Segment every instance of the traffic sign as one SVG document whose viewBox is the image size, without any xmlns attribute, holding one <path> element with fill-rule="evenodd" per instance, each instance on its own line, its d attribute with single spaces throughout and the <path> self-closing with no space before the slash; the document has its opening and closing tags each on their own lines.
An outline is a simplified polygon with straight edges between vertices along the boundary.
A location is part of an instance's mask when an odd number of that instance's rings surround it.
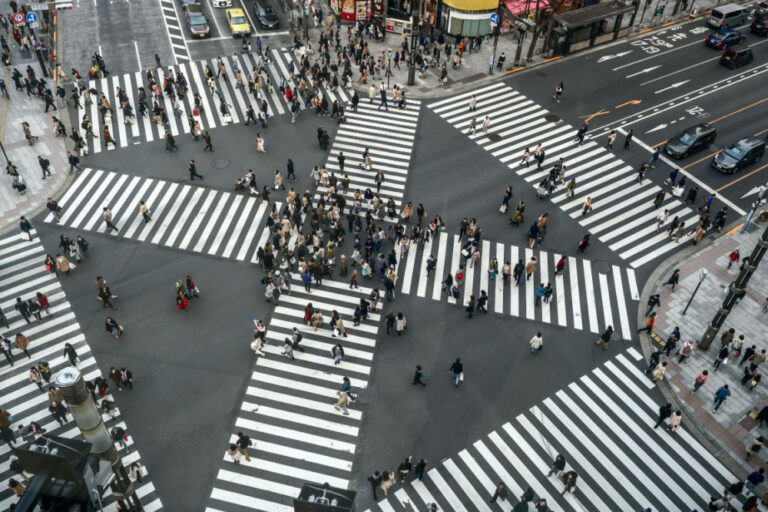
<svg viewBox="0 0 768 512">
<path fill-rule="evenodd" d="M 491 13 L 490 16 L 490 22 L 494 24 L 498 24 L 500 19 L 498 14 L 496 13 Z"/>
<path fill-rule="evenodd" d="M 28 12 L 26 16 L 26 22 L 31 25 L 32 24 L 36 23 L 38 21 L 38 17 L 36 13 L 34 12 Z"/>
<path fill-rule="evenodd" d="M 13 15 L 13 19 L 16 24 L 23 24 L 25 19 L 23 14 L 24 13 L 18 12 Z"/>
<path fill-rule="evenodd" d="M 388 60 L 389 59 L 391 59 L 393 55 L 393 52 L 391 48 L 390 47 L 387 51 Z"/>
<path fill-rule="evenodd" d="M 40 3 L 36 4 L 32 4 L 29 6 L 32 11 L 44 11 L 48 9 L 48 7 L 46 3 Z"/>
</svg>

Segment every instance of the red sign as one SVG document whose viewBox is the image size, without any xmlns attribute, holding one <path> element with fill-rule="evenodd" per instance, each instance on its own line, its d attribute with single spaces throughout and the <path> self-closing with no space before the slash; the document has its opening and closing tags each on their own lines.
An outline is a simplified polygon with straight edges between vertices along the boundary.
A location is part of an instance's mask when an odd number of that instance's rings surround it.
<svg viewBox="0 0 768 512">
<path fill-rule="evenodd" d="M 25 21 L 25 17 L 23 13 L 19 12 L 18 12 L 13 15 L 13 19 L 16 24 L 20 25 L 24 24 Z"/>
</svg>

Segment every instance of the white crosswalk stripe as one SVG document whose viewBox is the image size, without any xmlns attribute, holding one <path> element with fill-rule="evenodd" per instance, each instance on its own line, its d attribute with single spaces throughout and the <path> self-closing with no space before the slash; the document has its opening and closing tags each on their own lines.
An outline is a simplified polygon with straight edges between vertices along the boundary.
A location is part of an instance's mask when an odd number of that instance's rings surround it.
<svg viewBox="0 0 768 512">
<path fill-rule="evenodd" d="M 565 187 L 561 185 L 554 191 L 550 200 L 600 240 L 604 242 L 632 267 L 637 268 L 654 260 L 682 245 L 669 239 L 666 233 L 656 234 L 656 217 L 665 209 L 670 210 L 670 221 L 677 215 L 690 232 L 694 227 L 698 215 L 670 193 L 659 208 L 655 210 L 652 202 L 660 188 L 647 178 L 641 184 L 635 183 L 636 169 L 627 165 L 619 156 L 621 149 L 616 149 L 612 152 L 602 145 L 605 141 L 587 141 L 581 146 L 574 141 L 577 128 L 560 121 L 547 120 L 549 112 L 505 84 L 497 83 L 429 104 L 429 108 L 500 160 L 532 186 L 537 187 L 549 174 L 549 169 L 562 157 L 567 170 L 565 180 L 575 179 L 575 195 L 567 199 Z M 546 156 L 542 168 L 538 171 L 533 152 L 537 144 L 541 144 Z M 584 217 L 580 208 L 587 197 L 591 197 L 593 210 Z M 522 163 L 522 154 L 527 147 L 531 150 L 530 167 Z M 480 128 L 486 115 L 490 116 L 489 135 L 484 134 Z M 474 94 L 477 101 L 477 111 L 469 111 L 469 99 Z M 475 134 L 470 134 L 470 123 L 474 116 L 478 128 Z"/>
<path fill-rule="evenodd" d="M 44 268 L 46 252 L 36 236 L 31 243 L 26 236 L 16 235 L 0 237 L 0 249 L 4 257 L 0 260 L 0 306 L 10 325 L 0 327 L 0 331 L 12 344 L 13 367 L 5 357 L 0 358 L 0 408 L 9 411 L 13 418 L 10 428 L 16 434 L 19 426 L 29 427 L 30 422 L 36 422 L 51 435 L 72 438 L 82 438 L 70 414 L 67 422 L 63 427 L 49 413 L 48 384 L 43 380 L 41 390 L 29 379 L 30 366 L 46 361 L 50 366 L 52 375 L 71 364 L 63 354 L 64 343 L 69 343 L 76 349 L 79 359 L 78 368 L 88 382 L 102 375 L 68 300 L 56 276 Z M 146 511 L 162 510 L 162 504 L 136 448 L 131 433 L 116 407 L 113 415 L 104 414 L 103 419 L 108 429 L 118 425 L 129 434 L 127 445 L 130 453 L 122 455 L 123 464 L 126 468 L 137 461 L 143 468 L 143 481 L 135 483 L 140 500 Z M 17 296 L 25 300 L 34 299 L 37 292 L 47 295 L 50 305 L 50 316 L 43 311 L 40 323 L 32 316 L 29 324 L 14 307 Z M 0 448 L 0 478 L 7 482 L 11 477 L 21 481 L 22 477 L 10 469 L 10 449 L 4 442 Z M 8 487 L 0 488 L 0 509 L 7 510 L 18 501 Z M 13 338 L 16 332 L 22 332 L 29 340 L 30 357 L 13 347 Z M 27 434 L 16 436 L 15 447 L 20 449 L 34 439 Z M 115 500 L 109 491 L 104 497 L 104 509 L 112 507 Z M 108 391 L 106 398 L 114 402 L 116 398 Z M 131 393 L 125 389 L 122 393 Z"/>
<path fill-rule="evenodd" d="M 372 362 L 380 314 L 369 310 L 368 317 L 354 326 L 354 312 L 363 297 L 367 298 L 372 290 L 364 287 L 352 291 L 346 283 L 324 280 L 321 287 L 312 287 L 311 293 L 306 292 L 301 280 L 292 280 L 291 294 L 283 294 L 268 325 L 263 350 L 267 357 L 259 356 L 232 432 L 243 432 L 251 438 L 253 445 L 248 451 L 250 460 L 243 457 L 238 465 L 222 450 L 222 460 L 208 505 L 208 511 L 240 511 L 244 505 L 250 510 L 273 511 L 293 510 L 289 505 L 304 483 L 328 484 L 344 488 L 349 486 L 363 412 L 358 404 L 364 403 L 362 396 L 349 406 L 348 416 L 334 407 L 345 375 L 350 378 L 353 395 L 364 394 Z M 300 345 L 305 351 L 294 350 L 295 360 L 290 360 L 283 354 L 284 338 L 290 338 L 295 326 L 303 336 Z M 322 314 L 325 322 L 317 330 L 304 323 L 305 309 L 309 303 Z M 341 315 L 348 336 L 335 337 L 328 326 L 333 309 Z M 339 342 L 345 350 L 341 364 L 334 364 L 330 349 Z M 234 434 L 225 442 L 234 443 L 238 436 Z"/>
<path fill-rule="evenodd" d="M 337 179 L 336 194 L 342 194 L 348 206 L 353 207 L 358 200 L 361 214 L 373 209 L 373 195 L 377 194 L 376 173 L 382 172 L 384 179 L 378 192 L 382 202 L 378 215 L 385 221 L 396 222 L 405 203 L 405 188 L 420 112 L 420 101 L 408 100 L 405 110 L 394 107 L 387 112 L 378 109 L 376 103 L 360 102 L 356 113 L 349 107 L 346 112 L 346 122 L 340 125 L 334 139 L 326 165 L 327 170 Z M 322 193 L 328 195 L 330 188 L 321 183 L 315 195 L 316 200 Z M 395 205 L 395 217 L 388 215 L 386 205 L 391 198 Z M 371 169 L 365 168 L 363 154 L 366 149 L 370 152 Z M 350 183 L 348 190 L 344 191 L 341 186 L 346 174 Z M 342 153 L 344 158 L 343 170 L 341 169 L 339 157 Z M 371 191 L 370 199 L 365 198 L 367 189 Z M 359 200 L 355 196 L 359 193 Z"/>
<path fill-rule="evenodd" d="M 555 276 L 555 268 L 562 255 L 536 250 L 483 241 L 480 247 L 480 262 L 472 267 L 466 264 L 463 297 L 463 305 L 467 304 L 471 294 L 477 299 L 483 289 L 488 295 L 487 311 L 578 329 L 588 329 L 594 333 L 602 332 L 608 324 L 625 340 L 631 340 L 633 335 L 629 320 L 628 302 L 638 300 L 637 296 L 625 295 L 625 290 L 636 289 L 634 272 L 584 258 L 568 257 L 562 276 Z M 401 271 L 398 283 L 401 293 L 413 294 L 414 283 L 418 283 L 416 296 L 425 297 L 424 291 L 431 285 L 434 291 L 430 298 L 455 304 L 454 300 L 445 293 L 442 284 L 448 273 L 453 274 L 463 260 L 460 253 L 461 243 L 458 236 L 440 232 L 438 242 L 431 240 L 429 246 L 420 247 L 414 242 L 404 257 L 406 263 L 400 266 Z M 512 278 L 505 284 L 501 274 L 502 267 L 507 260 L 513 269 L 519 258 L 526 264 L 534 255 L 538 261 L 537 270 L 527 282 L 524 275 L 518 287 Z M 535 306 L 535 289 L 540 283 L 553 285 L 553 292 L 549 302 Z M 489 261 L 498 259 L 498 275 L 492 280 L 489 275 Z M 427 274 L 426 260 L 431 254 L 436 260 L 436 270 Z M 587 324 L 581 320 L 585 317 L 589 318 Z"/>
<path fill-rule="evenodd" d="M 117 236 L 158 245 L 244 261 L 252 257 L 255 262 L 257 248 L 265 245 L 270 233 L 266 223 L 271 208 L 266 202 L 234 192 L 224 192 L 163 180 L 131 177 L 127 187 L 122 186 L 130 178 L 124 174 L 86 168 L 59 200 L 63 211 L 60 224 L 76 229 L 102 232 L 106 228 L 102 218 L 102 208 L 112 207 L 113 222 L 119 229 Z M 143 199 L 149 207 L 152 221 L 147 224 L 139 213 L 139 204 Z M 52 214 L 45 217 L 45 222 L 56 223 Z M 276 207 L 279 212 L 283 203 L 276 202 Z"/>
<path fill-rule="evenodd" d="M 389 498 L 378 503 L 371 510 L 409 510 L 401 504 L 411 502 L 417 511 L 437 502 L 439 511 L 460 510 L 497 510 L 488 503 L 499 482 L 503 482 L 509 491 L 508 501 L 498 500 L 497 505 L 507 512 L 529 486 L 534 491 L 535 499 L 545 499 L 550 509 L 566 511 L 601 510 L 685 510 L 706 508 L 710 496 L 720 496 L 723 488 L 737 479 L 686 431 L 685 423 L 675 433 L 653 428 L 662 397 L 639 368 L 645 362 L 637 351 L 631 348 L 614 358 L 490 433 L 453 457 L 447 458 L 425 474 L 423 481 L 414 479 L 393 488 Z M 557 453 L 566 458 L 566 471 L 576 471 L 578 478 L 574 492 L 561 494 L 564 486 L 557 476 L 546 477 Z"/>
<path fill-rule="evenodd" d="M 81 109 L 70 108 L 73 126 L 80 127 L 85 113 L 90 118 L 96 137 L 89 144 L 88 153 L 100 153 L 103 149 L 103 129 L 106 124 L 117 147 L 124 147 L 145 142 L 162 141 L 165 135 L 165 127 L 152 121 L 153 95 L 144 72 L 140 71 L 87 81 L 88 87 L 106 95 L 114 111 L 111 120 L 106 123 L 99 113 L 98 94 L 92 94 L 92 104 L 86 107 L 80 99 Z M 225 56 L 221 58 L 228 72 L 226 77 L 221 76 L 217 80 L 218 89 L 228 104 L 233 123 L 243 123 L 247 120 L 246 109 L 249 104 L 258 112 L 261 97 L 267 100 L 269 116 L 284 114 L 290 111 L 290 103 L 278 87 L 285 76 L 294 92 L 299 83 L 289 75 L 288 64 L 292 61 L 298 69 L 299 56 L 287 49 L 273 49 L 269 51 L 274 62 L 263 67 L 263 74 L 268 75 L 274 89 L 270 94 L 264 85 L 259 100 L 249 92 L 247 76 L 255 75 L 256 58 L 251 55 Z M 202 129 L 207 130 L 228 124 L 219 107 L 220 103 L 217 94 L 212 94 L 206 82 L 205 69 L 207 63 L 215 73 L 218 68 L 216 59 L 188 62 L 188 58 L 179 56 L 179 65 L 165 67 L 173 70 L 175 75 L 181 72 L 186 79 L 187 91 L 183 98 L 178 94 L 180 114 L 175 117 L 169 95 L 165 93 L 159 102 L 168 116 L 168 125 L 174 137 L 192 132 L 194 126 L 190 124 L 189 117 L 194 113 L 194 92 L 200 93 L 203 110 L 195 119 L 199 121 Z M 320 92 L 328 97 L 332 104 L 332 97 L 345 105 L 351 97 L 351 93 L 340 88 L 333 92 L 326 86 L 320 86 Z M 117 87 L 121 88 L 128 96 L 135 118 L 127 119 L 124 115 L 117 97 Z M 143 87 L 147 96 L 148 116 L 140 116 L 138 107 L 139 87 Z M 242 73 L 244 86 L 237 87 L 234 69 L 235 59 Z M 163 69 L 153 70 L 162 88 L 164 73 Z M 407 128 L 401 127 L 400 132 L 407 132 Z M 300 96 L 300 105 L 305 103 Z M 114 146 L 110 145 L 107 149 L 112 150 Z"/>
</svg>

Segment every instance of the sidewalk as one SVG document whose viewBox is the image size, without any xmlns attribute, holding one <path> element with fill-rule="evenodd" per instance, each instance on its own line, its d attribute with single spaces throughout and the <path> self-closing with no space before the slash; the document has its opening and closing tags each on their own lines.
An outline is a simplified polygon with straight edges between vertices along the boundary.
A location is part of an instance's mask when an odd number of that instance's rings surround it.
<svg viewBox="0 0 768 512">
<path fill-rule="evenodd" d="M 768 367 L 764 364 L 758 368 L 757 374 L 762 374 L 763 381 L 751 392 L 741 384 L 744 368 L 737 365 L 741 357 L 730 360 L 714 372 L 713 362 L 721 347 L 720 336 L 731 328 L 735 329 L 735 337 L 745 336 L 745 347 L 756 345 L 758 352 L 767 347 L 768 314 L 763 313 L 763 306 L 768 295 L 768 262 L 764 260 L 751 278 L 745 297 L 733 308 L 708 351 L 704 352 L 696 346 L 692 355 L 685 363 L 679 364 L 674 349 L 669 358 L 662 357 L 661 361 L 667 361 L 668 367 L 662 389 L 673 392 L 673 409 L 684 408 L 684 428 L 690 430 L 690 421 L 696 425 L 721 453 L 733 459 L 729 467 L 745 474 L 763 466 L 768 454 L 763 452 L 745 460 L 746 446 L 758 436 L 768 434 L 768 428 L 760 429 L 754 417 L 768 402 Z M 681 337 L 678 347 L 691 338 L 698 342 L 724 299 L 727 288 L 739 273 L 739 264 L 727 271 L 728 255 L 737 247 L 744 258 L 751 253 L 766 226 L 762 223 L 753 223 L 750 233 L 722 236 L 696 253 L 686 249 L 660 266 L 645 288 L 638 316 L 645 314 L 648 294 L 659 293 L 662 307 L 658 308 L 653 349 L 666 339 L 676 325 L 680 327 Z M 713 413 L 714 393 L 725 384 L 729 386 L 731 395 L 717 412 Z M 669 286 L 660 286 L 676 267 L 680 269 L 680 281 L 674 293 Z M 692 388 L 696 376 L 706 368 L 709 372 L 709 381 L 694 394 Z M 708 273 L 691 303 L 686 315 L 682 314 L 699 281 L 699 269 L 706 269 Z M 649 337 L 643 336 L 642 342 L 646 359 L 650 352 Z"/>
<path fill-rule="evenodd" d="M 4 70 L 4 76 L 10 99 L 3 98 L 0 107 L 0 138 L 8 158 L 18 169 L 19 175 L 23 177 L 27 184 L 27 191 L 23 196 L 11 188 L 12 180 L 5 170 L 7 163 L 3 159 L 0 192 L 0 233 L 17 228 L 20 216 L 32 217 L 44 208 L 48 197 L 55 197 L 60 189 L 66 185 L 68 166 L 65 145 L 65 138 L 54 136 L 51 120 L 54 115 L 60 118 L 68 127 L 69 115 L 59 100 L 57 104 L 58 111 L 44 112 L 44 101 L 34 97 L 27 97 L 26 91 L 17 91 L 10 77 L 14 67 L 26 76 L 26 66 L 31 65 L 38 77 L 42 77 L 41 69 L 33 52 L 30 56 L 22 56 L 13 38 L 9 37 L 12 54 L 12 65 Z M 52 176 L 42 181 L 42 172 L 37 159 L 38 154 L 50 160 Z M 32 134 L 38 137 L 37 142 L 31 146 L 27 143 L 21 125 L 24 120 L 29 123 Z M 50 77 L 47 81 L 52 90 L 56 89 Z"/>
<path fill-rule="evenodd" d="M 515 65 L 517 42 L 512 34 L 503 34 L 499 37 L 496 61 L 501 54 L 505 54 L 506 58 L 502 72 L 495 68 L 492 75 L 488 75 L 490 60 L 493 55 L 493 37 L 483 38 L 481 49 L 469 55 L 466 51 L 460 69 L 452 69 L 451 62 L 447 62 L 448 74 L 448 82 L 445 86 L 439 83 L 441 65 L 429 68 L 425 79 L 420 78 L 417 68 L 414 86 L 407 87 L 409 97 L 415 98 L 434 97 L 454 94 L 469 87 L 477 87 L 502 78 L 513 72 L 558 59 L 542 53 L 544 38 L 538 37 L 531 62 L 526 61 L 533 35 L 529 30 L 524 41 L 519 65 Z M 644 2 L 642 2 L 630 38 L 657 28 L 686 21 L 690 13 L 681 11 L 672 16 L 675 0 L 654 0 L 647 10 L 642 22 L 639 21 L 643 11 Z M 390 49 L 396 51 L 401 49 L 402 34 L 387 33 L 384 41 L 366 39 L 372 55 L 378 55 Z M 723 0 L 688 0 L 689 12 L 692 6 L 698 13 L 697 19 L 702 20 L 710 8 L 727 2 Z M 402 61 L 399 70 L 392 65 L 391 85 L 406 86 L 408 66 Z M 367 94 L 367 86 L 357 82 L 357 69 L 353 86 L 362 97 Z M 653 17 L 657 4 L 669 1 L 664 11 L 665 15 Z M 319 38 L 321 29 L 312 27 L 309 31 L 313 45 Z M 376 84 L 386 80 L 383 71 L 380 76 L 368 81 Z M 346 40 L 346 25 L 342 25 L 342 41 Z M 455 42 L 455 36 L 446 36 L 446 41 Z M 441 48 L 441 64 L 446 61 L 444 53 Z M 611 44 L 594 47 L 599 50 Z M 622 42 L 628 38 L 620 38 L 615 43 Z M 750 0 L 746 4 L 754 3 Z"/>
</svg>

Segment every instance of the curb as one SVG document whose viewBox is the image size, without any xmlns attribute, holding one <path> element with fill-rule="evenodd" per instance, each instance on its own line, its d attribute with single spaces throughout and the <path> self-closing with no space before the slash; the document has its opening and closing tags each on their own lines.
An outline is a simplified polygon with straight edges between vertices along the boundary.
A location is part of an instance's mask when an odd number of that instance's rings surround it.
<svg viewBox="0 0 768 512">
<path fill-rule="evenodd" d="M 687 411 L 679 397 L 673 390 L 666 376 L 656 384 L 667 402 L 675 404 L 682 413 L 690 434 L 712 454 L 730 471 L 735 475 L 741 475 L 742 480 L 754 470 L 743 464 L 741 460 L 734 459 L 720 444 L 718 440 L 714 439 L 709 431 L 699 424 Z M 658 264 L 646 281 L 642 289 L 637 313 L 638 325 L 645 325 L 646 318 L 643 310 L 645 303 L 641 298 L 649 296 L 660 288 L 663 278 L 675 267 L 701 250 L 721 240 L 737 228 L 744 224 L 740 218 L 724 228 L 720 234 L 713 239 L 707 237 L 702 240 L 699 245 L 685 248 Z M 653 348 L 653 341 L 649 333 L 642 333 L 639 338 L 642 353 L 646 363 L 651 353 Z"/>
</svg>

